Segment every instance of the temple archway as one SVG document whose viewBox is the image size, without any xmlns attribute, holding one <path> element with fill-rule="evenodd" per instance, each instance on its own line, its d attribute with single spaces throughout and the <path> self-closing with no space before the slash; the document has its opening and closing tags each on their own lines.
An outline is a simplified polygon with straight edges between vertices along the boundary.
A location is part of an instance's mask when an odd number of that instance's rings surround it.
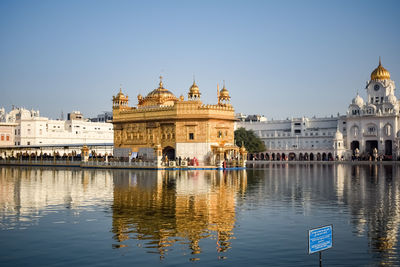
<svg viewBox="0 0 400 267">
<path fill-rule="evenodd" d="M 168 159 L 171 160 L 175 160 L 175 149 L 172 147 L 168 146 L 164 148 L 162 152 L 164 157 L 167 156 Z"/>
</svg>

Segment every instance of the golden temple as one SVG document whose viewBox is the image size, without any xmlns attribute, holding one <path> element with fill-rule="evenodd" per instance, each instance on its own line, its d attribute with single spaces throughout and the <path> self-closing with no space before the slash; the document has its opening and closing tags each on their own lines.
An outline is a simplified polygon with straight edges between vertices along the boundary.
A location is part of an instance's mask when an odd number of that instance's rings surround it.
<svg viewBox="0 0 400 267">
<path fill-rule="evenodd" d="M 113 97 L 114 150 L 114 155 L 121 157 L 127 157 L 133 153 L 139 157 L 148 159 L 165 158 L 172 160 L 179 158 L 196 158 L 200 165 L 221 165 L 223 161 L 236 162 L 237 167 L 240 160 L 246 157 L 241 157 L 246 151 L 237 147 L 234 143 L 234 128 L 235 116 L 234 109 L 230 102 L 229 92 L 224 85 L 220 91 L 217 86 L 217 104 L 203 104 L 201 100 L 201 94 L 198 86 L 194 80 L 190 87 L 186 101 L 183 95 L 178 98 L 170 91 L 165 88 L 161 76 L 159 86 L 144 97 L 140 93 L 137 97 L 138 103 L 133 107 L 128 106 L 128 96 L 123 94 L 121 88 L 119 93 Z"/>
</svg>

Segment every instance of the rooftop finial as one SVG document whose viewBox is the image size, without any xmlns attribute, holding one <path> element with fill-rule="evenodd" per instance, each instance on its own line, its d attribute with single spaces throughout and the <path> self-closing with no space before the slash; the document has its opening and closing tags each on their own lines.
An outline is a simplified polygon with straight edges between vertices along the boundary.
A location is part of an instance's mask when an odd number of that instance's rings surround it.
<svg viewBox="0 0 400 267">
<path fill-rule="evenodd" d="M 227 89 L 225 87 L 225 80 L 223 80 L 223 89 Z"/>
<path fill-rule="evenodd" d="M 159 88 L 163 88 L 163 84 L 162 79 L 163 78 L 160 74 L 160 76 L 159 79 L 160 77 Z"/>
<path fill-rule="evenodd" d="M 381 66 L 381 56 L 379 56 L 379 66 Z"/>
<path fill-rule="evenodd" d="M 220 104 L 220 95 L 219 84 L 217 84 L 217 96 L 218 104 Z"/>
</svg>

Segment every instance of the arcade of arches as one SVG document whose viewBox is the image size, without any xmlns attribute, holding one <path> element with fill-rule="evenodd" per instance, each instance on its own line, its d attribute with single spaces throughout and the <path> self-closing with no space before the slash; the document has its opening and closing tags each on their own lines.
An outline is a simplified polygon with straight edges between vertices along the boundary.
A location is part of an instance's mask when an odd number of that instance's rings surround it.
<svg viewBox="0 0 400 267">
<path fill-rule="evenodd" d="M 317 151 L 315 152 L 268 152 L 252 153 L 248 154 L 248 160 L 252 160 L 275 161 L 297 161 L 295 160 L 302 161 L 330 161 L 334 160 L 333 154 L 331 152 L 321 151 Z"/>
</svg>

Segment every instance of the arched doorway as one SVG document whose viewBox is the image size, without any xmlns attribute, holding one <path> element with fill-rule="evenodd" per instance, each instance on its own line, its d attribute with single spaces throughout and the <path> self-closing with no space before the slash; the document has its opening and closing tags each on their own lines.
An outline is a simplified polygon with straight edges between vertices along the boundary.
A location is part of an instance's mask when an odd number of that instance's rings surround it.
<svg viewBox="0 0 400 267">
<path fill-rule="evenodd" d="M 304 160 L 308 161 L 309 160 L 309 156 L 308 153 L 305 153 L 304 156 Z"/>
<path fill-rule="evenodd" d="M 314 161 L 314 154 L 312 153 L 310 153 L 310 161 Z"/>
<path fill-rule="evenodd" d="M 303 153 L 300 153 L 299 155 L 299 159 L 300 161 L 304 160 Z"/>
<path fill-rule="evenodd" d="M 275 153 L 272 153 L 272 159 L 274 162 L 275 158 Z"/>
<path fill-rule="evenodd" d="M 357 148 L 358 150 L 360 146 L 359 145 L 359 141 L 352 141 L 351 144 L 351 149 L 354 157 L 355 153 L 355 151 Z"/>
<path fill-rule="evenodd" d="M 266 153 L 265 156 L 265 160 L 270 160 L 270 157 L 268 153 Z"/>
<path fill-rule="evenodd" d="M 264 160 L 264 154 L 262 153 L 260 153 L 260 160 Z"/>
<path fill-rule="evenodd" d="M 328 160 L 330 161 L 334 160 L 333 159 L 332 153 L 328 153 Z"/>
<path fill-rule="evenodd" d="M 286 157 L 285 152 L 284 154 L 283 152 L 281 156 L 282 160 L 286 160 Z"/>
<path fill-rule="evenodd" d="M 281 156 L 280 153 L 277 153 L 276 158 L 277 161 L 280 161 L 281 160 Z"/>
<path fill-rule="evenodd" d="M 317 153 L 317 161 L 320 161 L 321 159 L 321 154 L 319 153 Z"/>
<path fill-rule="evenodd" d="M 292 152 L 290 153 L 289 154 L 289 160 L 291 161 L 296 160 L 296 154 Z"/>
<path fill-rule="evenodd" d="M 166 155 L 169 160 L 175 160 L 175 149 L 172 147 L 168 146 L 164 148 L 162 152 L 163 153 L 163 157 L 164 159 Z"/>
<path fill-rule="evenodd" d="M 322 156 L 322 160 L 325 161 L 327 160 L 327 156 L 326 153 L 323 153 Z"/>
<path fill-rule="evenodd" d="M 392 156 L 392 140 L 385 140 L 385 156 Z"/>
<path fill-rule="evenodd" d="M 370 140 L 366 141 L 366 150 L 365 148 L 366 152 L 370 155 L 368 156 L 373 156 L 374 149 L 378 149 L 378 141 L 376 140 Z"/>
</svg>

